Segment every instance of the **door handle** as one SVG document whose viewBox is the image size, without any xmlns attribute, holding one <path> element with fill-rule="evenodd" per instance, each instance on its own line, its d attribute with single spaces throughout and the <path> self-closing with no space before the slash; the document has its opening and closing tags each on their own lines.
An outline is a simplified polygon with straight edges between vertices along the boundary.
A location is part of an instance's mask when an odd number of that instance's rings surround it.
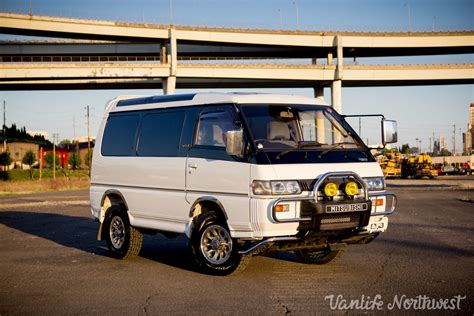
<svg viewBox="0 0 474 316">
<path fill-rule="evenodd" d="M 197 163 L 189 163 L 188 166 L 189 169 L 197 169 L 198 166 Z"/>
</svg>

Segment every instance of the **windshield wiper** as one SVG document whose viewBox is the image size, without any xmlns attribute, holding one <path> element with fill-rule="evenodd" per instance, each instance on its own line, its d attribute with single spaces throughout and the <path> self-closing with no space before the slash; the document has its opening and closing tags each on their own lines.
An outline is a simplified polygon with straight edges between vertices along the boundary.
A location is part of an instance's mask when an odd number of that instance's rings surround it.
<svg viewBox="0 0 474 316">
<path fill-rule="evenodd" d="M 324 155 L 333 150 L 337 148 L 345 148 L 342 146 L 347 145 L 357 145 L 353 142 L 340 142 L 336 143 L 332 144 L 333 145 L 322 152 L 318 155 L 318 159 L 321 159 Z"/>
<path fill-rule="evenodd" d="M 281 159 L 279 158 L 285 155 L 298 149 L 304 148 L 319 147 L 324 145 L 316 141 L 300 141 L 299 143 L 298 141 L 298 146 L 287 150 L 285 151 L 283 151 L 276 156 L 276 159 Z"/>
</svg>

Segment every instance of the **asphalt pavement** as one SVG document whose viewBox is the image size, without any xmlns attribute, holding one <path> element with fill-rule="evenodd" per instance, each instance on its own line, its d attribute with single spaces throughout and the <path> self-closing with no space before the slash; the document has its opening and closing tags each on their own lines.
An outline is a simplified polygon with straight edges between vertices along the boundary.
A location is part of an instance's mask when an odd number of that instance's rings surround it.
<svg viewBox="0 0 474 316">
<path fill-rule="evenodd" d="M 136 259 L 120 261 L 109 257 L 104 243 L 96 240 L 97 224 L 90 215 L 87 190 L 0 197 L 0 315 L 21 314 L 122 314 L 133 315 L 180 314 L 344 314 L 409 313 L 474 314 L 474 243 L 474 203 L 465 202 L 473 198 L 473 191 L 455 187 L 420 185 L 414 180 L 407 184 L 390 183 L 390 188 L 399 196 L 399 209 L 390 218 L 388 231 L 369 244 L 349 246 L 345 256 L 334 264 L 320 266 L 303 264 L 291 253 L 254 257 L 247 270 L 235 276 L 219 277 L 202 274 L 194 266 L 184 237 L 169 239 L 160 235 L 146 236 L 140 256 Z"/>
</svg>

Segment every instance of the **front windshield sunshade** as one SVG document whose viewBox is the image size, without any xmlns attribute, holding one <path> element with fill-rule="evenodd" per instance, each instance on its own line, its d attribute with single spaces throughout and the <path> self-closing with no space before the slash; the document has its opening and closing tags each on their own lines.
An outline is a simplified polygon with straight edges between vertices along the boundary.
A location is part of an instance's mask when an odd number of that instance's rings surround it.
<svg viewBox="0 0 474 316">
<path fill-rule="evenodd" d="M 256 144 L 257 150 L 286 150 L 312 147 L 325 149 L 330 148 L 357 148 L 361 147 L 357 140 L 352 137 L 350 132 L 343 127 L 334 116 L 335 115 L 329 108 L 307 105 L 242 105 L 241 108 L 249 129 L 251 135 Z"/>
</svg>

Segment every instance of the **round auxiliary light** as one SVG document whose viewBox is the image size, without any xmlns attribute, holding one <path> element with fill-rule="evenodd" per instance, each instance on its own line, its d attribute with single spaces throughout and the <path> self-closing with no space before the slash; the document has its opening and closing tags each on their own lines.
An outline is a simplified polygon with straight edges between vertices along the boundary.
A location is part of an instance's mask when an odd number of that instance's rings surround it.
<svg viewBox="0 0 474 316">
<path fill-rule="evenodd" d="M 325 195 L 329 197 L 333 197 L 337 195 L 338 191 L 338 188 L 336 184 L 331 182 L 330 182 L 325 185 L 324 190 Z"/>
<path fill-rule="evenodd" d="M 357 194 L 358 192 L 358 186 L 356 182 L 348 182 L 345 186 L 345 193 L 349 196 L 353 196 Z"/>
</svg>

